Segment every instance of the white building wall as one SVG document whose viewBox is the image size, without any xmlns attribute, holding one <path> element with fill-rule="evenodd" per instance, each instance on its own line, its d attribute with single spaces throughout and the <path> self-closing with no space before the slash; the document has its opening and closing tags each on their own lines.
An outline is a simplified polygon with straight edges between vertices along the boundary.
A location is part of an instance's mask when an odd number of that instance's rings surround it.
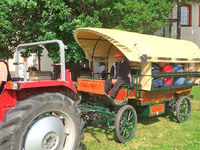
<svg viewBox="0 0 200 150">
<path fill-rule="evenodd" d="M 200 34 L 199 19 L 199 5 L 200 4 L 194 3 L 192 5 L 192 26 L 190 27 L 182 27 L 181 30 L 181 37 L 182 39 L 189 40 L 195 43 L 200 47 Z"/>
<path fill-rule="evenodd" d="M 44 49 L 42 54 L 41 61 L 41 71 L 49 71 L 53 72 L 53 68 L 52 63 L 53 65 L 53 60 L 52 59 L 48 57 L 48 53 L 47 49 Z"/>
<path fill-rule="evenodd" d="M 8 63 L 9 65 L 9 70 L 11 74 L 11 76 L 15 76 L 15 73 L 16 65 L 13 64 L 16 63 L 16 57 L 17 57 L 15 52 L 14 57 L 13 59 L 9 59 Z M 23 64 L 23 58 L 21 57 L 19 57 L 19 63 L 21 63 L 19 66 L 19 77 L 23 77 L 24 76 L 23 67 L 24 69 L 22 62 Z"/>
<path fill-rule="evenodd" d="M 51 58 L 48 57 L 48 51 L 45 49 L 44 49 L 42 54 L 41 61 L 41 71 L 49 71 L 53 72 L 53 65 L 52 67 L 53 62 Z M 9 59 L 8 63 L 9 65 L 9 69 L 11 73 L 12 76 L 15 76 L 15 71 L 16 65 L 12 64 L 15 62 L 16 62 L 16 54 L 15 52 L 14 57 L 13 59 Z M 23 68 L 24 68 L 23 64 L 24 60 L 22 57 L 19 57 L 19 63 L 20 61 L 19 70 L 19 77 L 22 77 L 23 79 L 24 75 Z M 32 55 L 28 58 L 27 59 L 27 66 L 33 66 L 34 64 L 34 58 L 36 57 L 34 53 L 33 55 Z M 38 67 L 38 63 L 37 65 L 34 66 Z"/>
<path fill-rule="evenodd" d="M 188 40 L 193 42 L 199 46 L 200 48 L 200 34 L 199 17 L 199 7 L 200 3 L 196 3 L 190 2 L 192 3 L 188 3 L 192 5 L 192 26 L 181 26 L 181 39 Z M 177 7 L 176 5 L 173 9 L 173 18 L 177 18 Z M 174 33 L 175 35 L 176 33 L 176 24 L 173 24 L 172 31 L 172 38 Z"/>
</svg>

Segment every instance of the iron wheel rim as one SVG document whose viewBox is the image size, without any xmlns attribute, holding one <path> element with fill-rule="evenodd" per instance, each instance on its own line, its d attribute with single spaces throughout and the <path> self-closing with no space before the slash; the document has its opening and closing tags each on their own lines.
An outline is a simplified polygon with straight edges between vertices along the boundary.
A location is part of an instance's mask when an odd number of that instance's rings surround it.
<svg viewBox="0 0 200 150">
<path fill-rule="evenodd" d="M 182 122 L 186 121 L 189 117 L 190 116 L 191 108 L 191 107 L 189 103 L 187 98 L 183 99 L 180 103 L 179 110 L 179 117 Z"/>
<path fill-rule="evenodd" d="M 132 137 L 132 136 L 134 133 L 136 125 L 136 119 L 134 113 L 134 111 L 129 109 L 125 110 L 120 119 L 120 123 L 119 128 L 121 137 L 125 140 L 127 140 Z"/>
</svg>

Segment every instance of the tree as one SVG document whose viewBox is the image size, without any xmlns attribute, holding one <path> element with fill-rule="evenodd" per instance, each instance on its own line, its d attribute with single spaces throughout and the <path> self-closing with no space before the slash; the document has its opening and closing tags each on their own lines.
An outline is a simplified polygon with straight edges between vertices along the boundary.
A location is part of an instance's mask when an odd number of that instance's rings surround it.
<svg viewBox="0 0 200 150">
<path fill-rule="evenodd" d="M 66 52 L 66 60 L 76 62 L 77 62 L 85 59 L 84 53 L 74 40 L 73 35 L 74 30 L 79 27 L 97 27 L 116 28 L 126 30 L 152 34 L 161 27 L 165 25 L 165 20 L 168 16 L 173 6 L 172 0 L 0 0 L 0 43 L 1 41 L 0 52 L 6 51 L 6 55 L 0 55 L 4 58 L 10 58 L 17 44 L 37 41 L 55 39 L 61 39 L 69 48 Z M 48 45 L 47 48 L 49 51 L 49 55 L 55 62 L 59 62 L 59 53 L 56 46 L 54 45 L 50 47 L 55 49 L 51 50 Z M 41 53 L 41 48 L 35 47 L 28 50 L 23 56 L 28 56 L 30 52 L 36 52 L 40 57 Z"/>
<path fill-rule="evenodd" d="M 109 0 L 70 0 L 71 1 L 67 3 L 71 8 L 75 8 L 71 11 L 76 15 L 83 13 L 83 12 L 90 16 L 96 17 L 102 23 L 102 27 L 115 28 L 117 28 L 129 31 L 134 31 L 144 33 L 148 33 L 152 34 L 153 33 L 165 25 L 165 19 L 167 19 L 169 14 L 170 13 L 173 6 L 173 1 L 171 0 L 113 0 L 115 1 Z M 90 6 L 89 8 L 87 7 Z"/>
<path fill-rule="evenodd" d="M 84 15 L 76 17 L 72 16 L 70 12 L 72 10 L 61 0 L 2 0 L 0 3 L 0 13 L 1 11 L 0 20 L 1 24 L 0 25 L 1 30 L 0 33 L 0 39 L 1 43 L 0 50 L 10 54 L 8 55 L 1 55 L 1 57 L 6 58 L 12 58 L 11 54 L 12 54 L 18 44 L 23 43 L 55 39 L 61 39 L 64 43 L 68 45 L 69 50 L 66 56 L 67 60 L 73 59 L 75 61 L 82 60 L 84 57 L 83 52 L 79 48 L 77 52 L 77 45 L 74 44 L 74 40 L 72 35 L 73 31 L 76 27 L 76 24 L 80 24 L 78 25 L 81 26 L 79 19 L 85 19 Z M 56 49 L 50 51 L 49 55 L 55 62 L 59 62 L 59 52 L 56 46 L 52 47 Z M 36 52 L 40 57 L 41 53 L 41 48 L 37 47 L 29 49 L 26 53 L 22 54 L 24 57 L 29 55 L 31 51 L 32 52 Z M 98 22 L 92 20 L 96 20 L 91 17 L 87 16 L 86 15 L 87 19 L 84 25 L 87 26 L 87 25 L 98 26 Z"/>
</svg>

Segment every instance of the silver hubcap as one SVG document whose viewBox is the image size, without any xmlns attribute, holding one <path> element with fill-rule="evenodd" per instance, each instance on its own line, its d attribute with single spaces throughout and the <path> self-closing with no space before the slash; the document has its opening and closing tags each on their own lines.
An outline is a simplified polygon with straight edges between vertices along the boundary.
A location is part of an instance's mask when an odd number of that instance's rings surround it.
<svg viewBox="0 0 200 150">
<path fill-rule="evenodd" d="M 63 124 L 62 120 L 57 117 L 53 116 L 49 116 L 40 119 L 32 125 L 26 135 L 25 141 L 24 142 L 24 146 L 25 150 L 58 150 L 63 149 L 63 146 L 66 138 L 65 127 Z"/>
</svg>

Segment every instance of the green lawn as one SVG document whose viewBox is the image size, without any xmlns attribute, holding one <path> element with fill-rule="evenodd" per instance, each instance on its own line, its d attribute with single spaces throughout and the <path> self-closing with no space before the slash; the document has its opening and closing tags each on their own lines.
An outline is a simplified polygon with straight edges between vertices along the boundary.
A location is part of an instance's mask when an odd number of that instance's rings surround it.
<svg viewBox="0 0 200 150">
<path fill-rule="evenodd" d="M 133 149 L 145 150 L 200 150 L 200 91 L 200 87 L 193 87 L 191 94 L 195 97 L 191 100 L 192 104 L 192 112 L 190 118 L 187 122 L 181 124 L 176 122 L 176 120 L 168 110 L 164 115 L 162 115 L 155 117 L 147 118 L 149 117 L 138 116 L 138 123 L 135 136 L 132 140 L 127 143 L 123 144 L 117 143 L 113 138 L 114 133 L 113 130 L 104 128 L 99 128 L 94 125 L 85 129 L 84 130 L 85 134 L 85 138 L 82 143 L 83 147 L 83 150 L 135 150 Z"/>
</svg>

